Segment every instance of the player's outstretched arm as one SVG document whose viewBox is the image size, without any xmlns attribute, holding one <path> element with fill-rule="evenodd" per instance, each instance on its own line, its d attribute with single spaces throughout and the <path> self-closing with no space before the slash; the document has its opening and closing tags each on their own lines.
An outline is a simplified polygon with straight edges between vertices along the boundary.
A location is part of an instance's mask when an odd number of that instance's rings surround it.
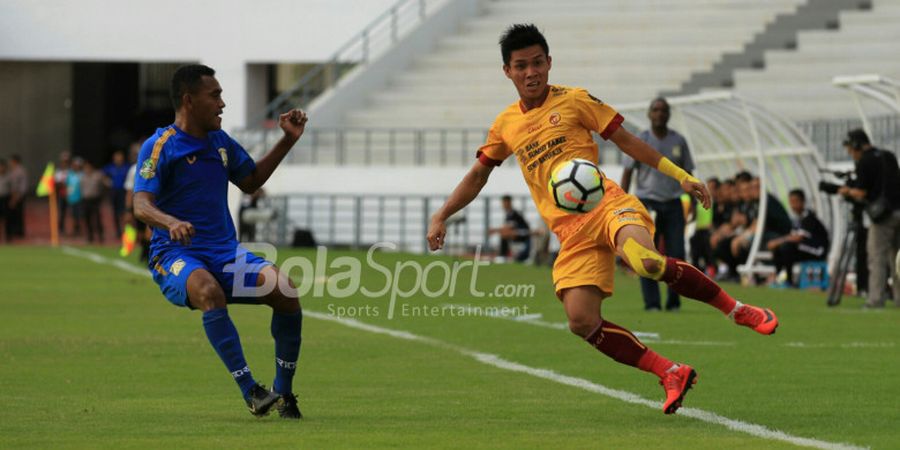
<svg viewBox="0 0 900 450">
<path fill-rule="evenodd" d="M 493 168 L 477 161 L 456 187 L 440 210 L 433 215 L 427 236 L 430 249 L 434 251 L 443 247 L 446 230 L 445 223 L 448 218 L 466 206 L 476 198 L 486 183 Z"/>
<path fill-rule="evenodd" d="M 294 109 L 279 116 L 279 125 L 285 134 L 273 147 L 269 152 L 256 162 L 256 166 L 253 172 L 238 183 L 238 187 L 245 193 L 252 194 L 263 186 L 283 159 L 303 134 L 308 118 L 304 110 Z"/>
<path fill-rule="evenodd" d="M 683 190 L 701 202 L 707 210 L 711 205 L 711 197 L 705 184 L 701 182 L 663 156 L 655 149 L 621 126 L 609 138 L 625 153 L 637 161 L 655 168 L 664 174 L 679 181 Z"/>
<path fill-rule="evenodd" d="M 185 221 L 181 221 L 176 218 L 161 211 L 155 205 L 155 196 L 149 192 L 143 191 L 135 192 L 133 197 L 134 213 L 135 217 L 150 226 L 156 228 L 165 229 L 169 231 L 170 239 L 185 245 L 190 245 L 191 238 L 195 233 L 194 226 L 190 223 Z"/>
</svg>

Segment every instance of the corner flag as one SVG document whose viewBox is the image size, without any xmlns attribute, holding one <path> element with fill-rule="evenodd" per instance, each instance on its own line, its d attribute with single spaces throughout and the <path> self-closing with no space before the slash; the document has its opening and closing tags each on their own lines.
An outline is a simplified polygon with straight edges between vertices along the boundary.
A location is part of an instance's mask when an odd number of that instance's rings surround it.
<svg viewBox="0 0 900 450">
<path fill-rule="evenodd" d="M 36 194 L 39 197 L 44 197 L 49 195 L 55 191 L 54 179 L 53 179 L 55 170 L 53 162 L 49 162 L 39 182 L 37 187 Z"/>
<path fill-rule="evenodd" d="M 37 187 L 36 194 L 39 197 L 45 197 L 49 196 L 49 213 L 51 245 L 55 247 L 59 245 L 57 218 L 58 214 L 57 209 L 57 203 L 54 177 L 55 169 L 53 162 L 49 162 L 46 167 Z"/>
</svg>

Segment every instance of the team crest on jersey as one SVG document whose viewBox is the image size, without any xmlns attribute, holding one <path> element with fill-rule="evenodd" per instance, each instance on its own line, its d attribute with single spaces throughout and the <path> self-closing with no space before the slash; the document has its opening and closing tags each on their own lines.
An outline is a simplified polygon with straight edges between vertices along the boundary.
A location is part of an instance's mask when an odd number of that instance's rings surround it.
<svg viewBox="0 0 900 450">
<path fill-rule="evenodd" d="M 218 151 L 221 157 L 223 164 L 224 168 L 228 166 L 228 161 L 227 150 L 224 148 L 219 148 Z"/>
<path fill-rule="evenodd" d="M 155 165 L 152 159 L 147 159 L 143 163 L 139 173 L 141 177 L 145 179 L 150 179 L 156 176 Z"/>
<path fill-rule="evenodd" d="M 549 117 L 549 123 L 553 126 L 555 126 L 559 124 L 561 120 L 561 114 L 557 112 L 553 112 Z"/>
<path fill-rule="evenodd" d="M 187 264 L 181 259 L 179 259 L 172 263 L 170 267 L 169 271 L 176 276 L 180 276 L 179 275 L 181 271 L 185 266 Z"/>
<path fill-rule="evenodd" d="M 672 148 L 673 157 L 678 158 L 680 158 L 682 155 L 682 149 L 680 145 L 677 145 Z"/>
</svg>

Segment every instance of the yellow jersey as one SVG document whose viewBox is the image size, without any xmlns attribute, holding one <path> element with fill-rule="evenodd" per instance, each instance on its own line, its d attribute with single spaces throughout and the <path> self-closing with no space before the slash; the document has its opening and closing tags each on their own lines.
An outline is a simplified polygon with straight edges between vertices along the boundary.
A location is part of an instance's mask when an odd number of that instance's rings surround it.
<svg viewBox="0 0 900 450">
<path fill-rule="evenodd" d="M 591 135 L 591 131 L 597 131 L 603 139 L 608 139 L 621 125 L 624 119 L 615 109 L 589 94 L 585 89 L 551 85 L 549 94 L 541 106 L 524 112 L 519 102 L 513 103 L 497 116 L 489 132 L 485 143 L 478 151 L 477 156 L 484 165 L 496 166 L 511 155 L 515 155 L 538 211 L 549 228 L 558 235 L 580 215 L 567 212 L 557 207 L 548 189 L 548 184 L 553 170 L 558 164 L 577 158 L 598 162 L 598 148 Z M 604 186 L 618 188 L 612 181 L 605 179 Z"/>
</svg>

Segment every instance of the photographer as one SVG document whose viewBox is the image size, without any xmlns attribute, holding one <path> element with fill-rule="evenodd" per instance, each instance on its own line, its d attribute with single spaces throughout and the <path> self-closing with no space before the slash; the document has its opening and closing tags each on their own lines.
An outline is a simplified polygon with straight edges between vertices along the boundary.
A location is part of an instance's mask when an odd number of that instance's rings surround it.
<svg viewBox="0 0 900 450">
<path fill-rule="evenodd" d="M 861 128 L 849 131 L 844 144 L 848 153 L 855 162 L 856 180 L 852 183 L 839 189 L 838 193 L 852 200 L 866 202 L 865 210 L 872 222 L 868 234 L 866 245 L 868 256 L 867 260 L 869 270 L 868 297 L 864 307 L 873 308 L 884 307 L 884 290 L 889 274 L 893 279 L 893 300 L 900 307 L 900 281 L 897 276 L 894 257 L 900 246 L 900 169 L 896 158 L 891 151 L 880 150 L 872 146 L 866 133 Z"/>
</svg>

